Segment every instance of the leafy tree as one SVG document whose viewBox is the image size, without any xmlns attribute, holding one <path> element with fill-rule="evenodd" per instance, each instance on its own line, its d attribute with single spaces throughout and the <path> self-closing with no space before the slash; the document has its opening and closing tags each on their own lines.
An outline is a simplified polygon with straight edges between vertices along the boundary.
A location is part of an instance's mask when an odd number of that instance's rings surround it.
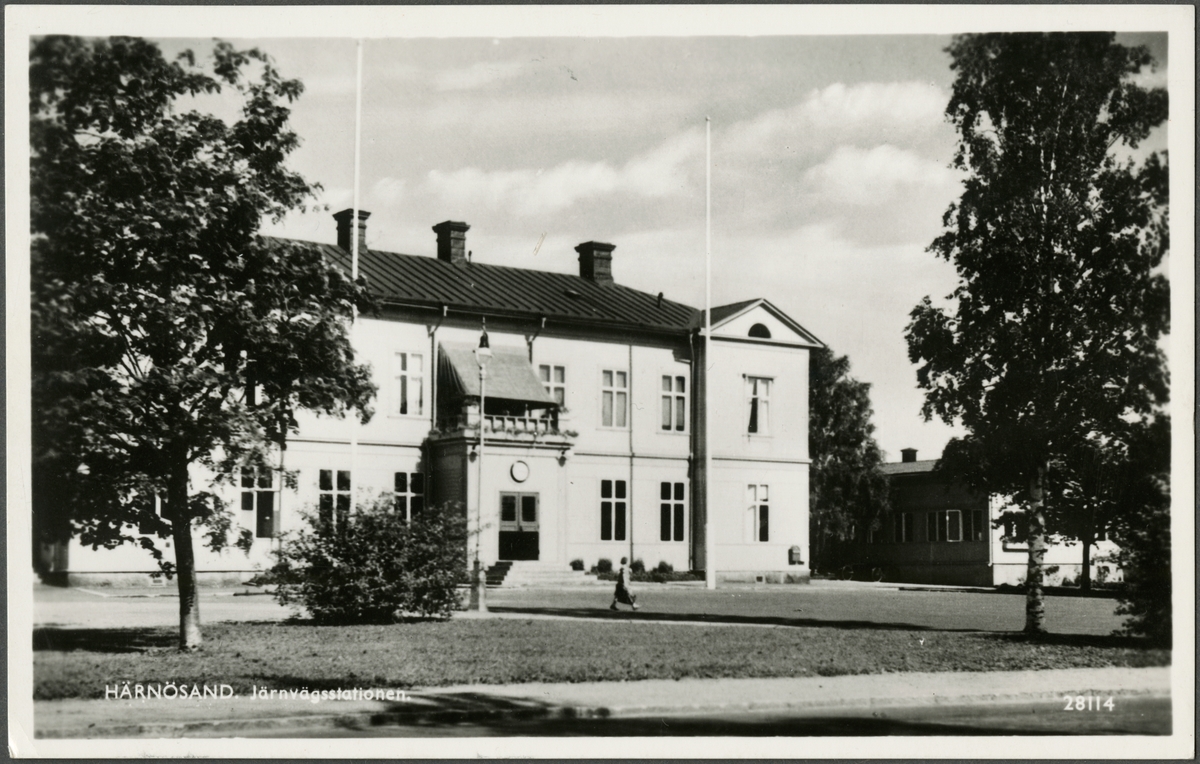
<svg viewBox="0 0 1200 764">
<path fill-rule="evenodd" d="M 191 489 L 196 467 L 221 476 L 247 464 L 265 466 L 271 448 L 284 449 L 299 407 L 338 416 L 354 407 L 367 420 L 373 388 L 367 367 L 355 364 L 345 328 L 354 305 L 371 308 L 364 291 L 310 248 L 255 238 L 262 218 L 278 219 L 313 195 L 314 187 L 286 168 L 283 161 L 298 144 L 285 104 L 301 95 L 301 83 L 281 78 L 266 54 L 216 44 L 209 73 L 188 52 L 169 63 L 154 44 L 141 39 L 48 37 L 34 40 L 30 52 L 33 462 L 35 528 L 43 540 L 62 540 L 74 534 L 95 547 L 139 542 L 179 579 L 181 646 L 194 649 L 201 641 L 192 527 L 205 522 L 215 546 L 223 546 L 228 512 L 215 492 Z M 241 116 L 230 124 L 208 113 L 178 107 L 224 89 L 241 99 Z M 165 561 L 155 539 L 173 539 L 174 562 Z M 153 509 L 156 494 L 164 504 L 161 518 Z"/>
<path fill-rule="evenodd" d="M 873 436 L 872 411 L 869 395 L 870 386 L 849 376 L 850 364 L 846 356 L 837 357 L 828 347 L 811 352 L 809 377 L 810 503 L 810 524 L 811 554 L 814 568 L 829 566 L 838 546 L 851 539 L 852 529 L 857 526 L 865 531 L 880 527 L 882 514 L 889 508 L 888 480 L 880 470 L 882 454 Z"/>
<path fill-rule="evenodd" d="M 410 613 L 429 618 L 448 618 L 453 610 L 461 608 L 458 584 L 466 582 L 467 523 L 462 507 L 429 507 L 411 522 L 394 509 L 394 497 L 385 494 L 334 529 L 313 515 L 308 516 L 310 528 L 286 538 L 278 554 L 279 561 L 272 572 L 279 584 L 275 596 L 282 604 L 302 606 L 319 623 L 392 623 L 397 613 Z"/>
<path fill-rule="evenodd" d="M 1154 64 L 1146 49 L 1116 45 L 1113 34 L 981 34 L 955 37 L 948 50 L 957 74 L 946 115 L 960 134 L 953 165 L 966 173 L 962 195 L 944 215 L 944 230 L 929 249 L 955 265 L 960 280 L 946 308 L 935 307 L 927 296 L 912 312 L 907 332 L 910 359 L 918 365 L 918 383 L 927 391 L 923 415 L 961 422 L 969 434 L 946 451 L 978 488 L 1015 496 L 1028 521 L 1027 633 L 1044 632 L 1043 561 L 1046 545 L 1045 493 L 1049 470 L 1086 442 L 1109 444 L 1124 437 L 1124 423 L 1150 417 L 1168 398 L 1168 382 L 1159 340 L 1169 329 L 1169 286 L 1158 269 L 1168 249 L 1166 158 L 1153 154 L 1138 163 L 1132 152 L 1167 115 L 1167 92 L 1140 86 L 1133 77 Z"/>
</svg>

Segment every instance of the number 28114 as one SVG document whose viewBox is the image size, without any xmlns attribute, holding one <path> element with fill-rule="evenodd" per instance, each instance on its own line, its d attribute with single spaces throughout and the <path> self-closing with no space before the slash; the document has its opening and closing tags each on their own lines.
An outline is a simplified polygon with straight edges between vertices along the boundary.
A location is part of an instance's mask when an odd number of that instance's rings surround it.
<svg viewBox="0 0 1200 764">
<path fill-rule="evenodd" d="M 1114 701 L 1112 697 L 1105 698 L 1098 696 L 1064 696 L 1065 706 L 1063 710 L 1068 711 L 1098 711 L 1105 710 L 1112 712 L 1115 707 Z"/>
</svg>

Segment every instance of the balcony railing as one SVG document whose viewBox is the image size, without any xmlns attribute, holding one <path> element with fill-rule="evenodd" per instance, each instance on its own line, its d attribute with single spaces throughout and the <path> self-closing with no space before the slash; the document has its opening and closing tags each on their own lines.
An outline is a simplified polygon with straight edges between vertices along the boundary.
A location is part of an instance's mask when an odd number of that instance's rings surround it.
<svg viewBox="0 0 1200 764">
<path fill-rule="evenodd" d="M 569 437 L 574 433 L 568 433 L 561 429 L 558 422 L 551 418 L 523 416 L 493 415 L 483 415 L 484 435 L 497 437 L 508 436 L 538 436 Z M 445 431 L 467 431 L 474 434 L 478 432 L 480 418 L 477 412 L 472 411 L 443 422 L 441 429 Z"/>
</svg>

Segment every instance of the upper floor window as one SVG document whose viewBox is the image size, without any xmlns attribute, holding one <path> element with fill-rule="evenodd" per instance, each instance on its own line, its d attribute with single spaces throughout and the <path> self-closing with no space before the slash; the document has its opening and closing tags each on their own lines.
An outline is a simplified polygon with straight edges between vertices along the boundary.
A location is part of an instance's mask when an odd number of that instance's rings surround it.
<svg viewBox="0 0 1200 764">
<path fill-rule="evenodd" d="M 274 472 L 267 468 L 250 468 L 242 470 L 240 478 L 241 494 L 241 509 L 245 512 L 254 512 L 255 537 L 260 538 L 272 538 L 275 534 L 275 509 L 276 493 L 274 485 Z"/>
<path fill-rule="evenodd" d="M 601 480 L 601 518 L 600 539 L 606 541 L 612 540 L 623 541 L 627 536 L 626 520 L 627 498 L 627 485 L 625 480 Z"/>
<path fill-rule="evenodd" d="M 561 406 L 565 405 L 565 367 L 555 365 L 539 365 L 539 372 L 540 378 L 547 393 Z"/>
<path fill-rule="evenodd" d="M 419 416 L 423 414 L 423 358 L 421 354 L 401 352 L 394 355 L 393 398 L 392 414 Z"/>
<path fill-rule="evenodd" d="M 662 430 L 681 432 L 685 431 L 686 425 L 686 405 L 685 376 L 679 376 L 663 375 L 661 379 L 662 391 L 661 402 Z"/>
<path fill-rule="evenodd" d="M 155 534 L 158 530 L 157 524 L 147 515 L 162 517 L 162 501 L 160 495 L 156 493 L 150 494 L 139 494 L 134 497 L 134 505 L 142 514 L 139 520 L 138 531 L 142 534 Z"/>
<path fill-rule="evenodd" d="M 748 426 L 747 433 L 752 434 L 769 434 L 769 423 L 770 397 L 773 380 L 767 378 L 746 376 L 746 394 L 748 409 Z"/>
<path fill-rule="evenodd" d="M 756 338 L 771 338 L 771 334 L 768 327 L 761 323 L 755 323 L 749 330 L 748 336 Z"/>
<path fill-rule="evenodd" d="M 608 427 L 623 428 L 627 426 L 628 395 L 628 375 L 626 371 L 602 370 L 601 400 L 601 426 Z"/>
<path fill-rule="evenodd" d="M 905 543 L 915 541 L 914 530 L 913 513 L 899 513 L 893 516 L 894 528 L 894 541 L 897 543 Z"/>
<path fill-rule="evenodd" d="M 406 473 L 397 471 L 394 475 L 394 505 L 396 512 L 403 516 L 406 522 L 410 522 L 423 511 L 425 498 L 424 483 L 424 474 L 420 472 Z"/>
<path fill-rule="evenodd" d="M 327 532 L 335 530 L 343 531 L 349 519 L 351 504 L 351 472 L 347 470 L 331 470 L 323 469 L 319 471 L 318 490 L 318 515 L 323 530 Z"/>
<path fill-rule="evenodd" d="M 749 509 L 752 516 L 752 525 L 754 529 L 754 539 L 760 542 L 769 542 L 769 489 L 767 485 L 758 485 L 750 484 L 748 488 Z"/>
</svg>

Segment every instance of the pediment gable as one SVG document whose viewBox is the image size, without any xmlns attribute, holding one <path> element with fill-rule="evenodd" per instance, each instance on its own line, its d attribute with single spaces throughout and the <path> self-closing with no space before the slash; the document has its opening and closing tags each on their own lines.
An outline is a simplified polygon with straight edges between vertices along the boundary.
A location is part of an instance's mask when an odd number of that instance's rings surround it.
<svg viewBox="0 0 1200 764">
<path fill-rule="evenodd" d="M 713 309 L 713 338 L 717 338 L 814 348 L 823 346 L 822 342 L 792 318 L 765 299 L 759 299 Z"/>
</svg>

